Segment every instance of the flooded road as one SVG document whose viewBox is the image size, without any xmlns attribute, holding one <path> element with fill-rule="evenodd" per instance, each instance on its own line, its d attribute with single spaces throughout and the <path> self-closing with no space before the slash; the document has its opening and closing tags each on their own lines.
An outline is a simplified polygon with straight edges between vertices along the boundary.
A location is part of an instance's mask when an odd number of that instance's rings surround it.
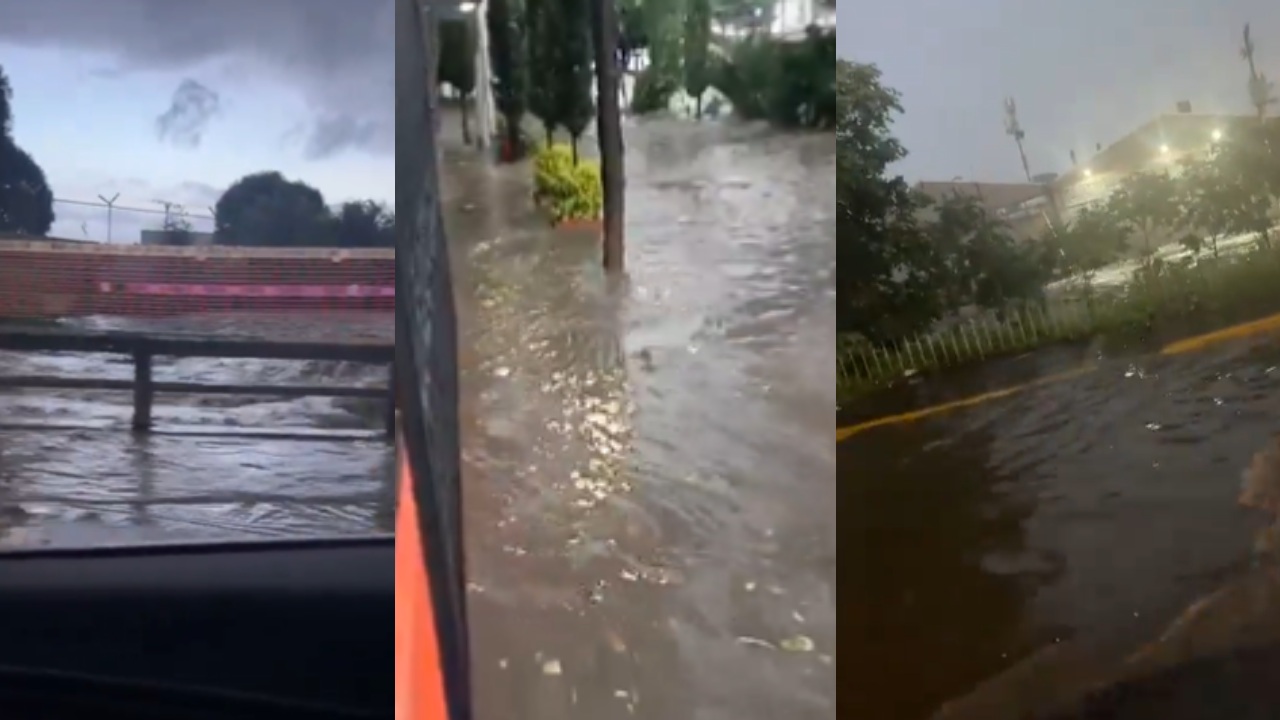
<svg viewBox="0 0 1280 720">
<path fill-rule="evenodd" d="M 157 433 L 139 440 L 128 431 L 132 412 L 132 395 L 118 392 L 56 392 L 34 390 L 6 390 L 0 397 L 0 532 L 3 545 L 78 545 L 234 537 L 261 538 L 391 532 L 392 525 L 391 460 L 387 445 L 376 432 L 380 410 L 347 400 L 158 395 L 155 413 Z M 246 317 L 156 322 L 98 319 L 67 323 L 100 329 L 307 340 L 332 334 L 358 341 L 386 341 L 395 335 L 389 315 L 321 319 Z M 156 380 L 232 384 L 314 384 L 386 386 L 386 368 L 331 363 L 161 358 L 156 363 Z M 3 374 L 132 379 L 132 359 L 108 355 L 0 353 Z M 299 438 L 260 437 L 261 433 L 296 434 Z"/>
<path fill-rule="evenodd" d="M 831 718 L 836 704 L 836 458 L 831 436 L 834 376 L 834 140 L 829 136 L 778 136 L 757 128 L 658 124 L 628 129 L 629 281 L 610 284 L 600 274 L 597 240 L 549 231 L 529 206 L 527 168 L 488 168 L 466 152 L 450 150 L 444 162 L 447 224 L 453 245 L 462 328 L 463 426 L 478 709 L 483 719 Z M 4 432 L 0 446 L 0 524 L 61 528 L 52 541 L 86 541 L 65 527 L 140 526 L 189 537 L 364 532 L 389 527 L 389 452 L 382 445 L 158 436 L 141 444 L 125 436 Z M 250 404 L 170 410 L 195 423 L 359 427 L 360 414 L 327 402 Z M 0 398 L 12 418 L 128 419 L 127 398 L 22 396 Z M 229 371 L 242 381 L 320 372 L 315 366 L 239 365 L 233 370 L 202 364 L 174 370 L 187 379 Z M 83 359 L 43 358 L 26 362 L 79 363 Z"/>
<path fill-rule="evenodd" d="M 506 170 L 497 173 L 447 160 L 448 193 L 458 199 L 448 219 L 457 254 L 467 357 L 463 364 L 467 449 L 478 707 L 484 718 L 830 718 L 835 708 L 836 576 L 835 450 L 830 439 L 834 374 L 834 143 L 830 137 L 778 137 L 752 129 L 659 125 L 632 129 L 628 136 L 630 282 L 613 287 L 600 275 L 598 243 L 589 237 L 545 231 L 526 202 L 495 202 L 523 183 Z M 466 203 L 502 209 L 494 214 L 468 209 Z"/>
<path fill-rule="evenodd" d="M 1280 631 L 1256 618 L 1280 616 L 1280 593 L 1257 590 L 1270 582 L 1260 575 L 1256 533 L 1274 518 L 1239 503 L 1242 472 L 1280 429 L 1280 342 L 1227 345 L 1195 355 L 1106 363 L 1098 371 L 956 412 L 860 434 L 839 447 L 844 515 L 855 537 L 846 552 L 856 574 L 846 604 L 852 635 L 854 715 L 889 720 L 926 718 L 944 702 L 984 688 L 954 706 L 950 717 L 1002 719 L 1107 679 L 1113 670 L 1143 647 L 1172 652 L 1156 640 L 1177 620 L 1196 616 L 1192 604 L 1225 587 L 1243 604 L 1215 606 L 1213 623 L 1192 624 L 1193 640 L 1179 639 L 1187 648 L 1280 640 Z M 1075 366 L 1088 359 L 1083 351 L 1062 350 L 1016 361 L 1017 367 L 972 374 L 944 392 L 920 390 L 917 407 Z M 898 397 L 883 409 L 894 413 L 912 399 Z"/>
</svg>

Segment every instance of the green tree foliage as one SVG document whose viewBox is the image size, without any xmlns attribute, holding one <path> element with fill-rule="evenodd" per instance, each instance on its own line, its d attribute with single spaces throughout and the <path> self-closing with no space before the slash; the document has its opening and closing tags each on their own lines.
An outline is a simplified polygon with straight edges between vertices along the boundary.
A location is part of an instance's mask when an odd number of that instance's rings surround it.
<svg viewBox="0 0 1280 720">
<path fill-rule="evenodd" d="M 558 0 L 525 0 L 526 50 L 531 81 L 528 94 L 528 109 L 543 124 L 546 146 L 553 144 L 555 130 L 565 122 L 557 99 L 556 84 L 550 80 L 555 77 L 559 67 L 558 26 L 560 9 Z"/>
<path fill-rule="evenodd" d="M 698 119 L 702 117 L 702 100 L 710 84 L 709 69 L 709 52 L 711 40 L 711 0 L 687 0 L 684 35 L 684 52 L 683 65 L 685 90 L 696 101 L 696 112 Z"/>
<path fill-rule="evenodd" d="M 673 91 L 681 86 L 681 68 L 683 60 L 684 25 L 686 0 L 644 0 L 640 7 L 643 15 L 643 24 L 649 55 L 649 66 L 645 74 L 653 75 L 653 85 L 669 88 Z"/>
<path fill-rule="evenodd" d="M 1011 301 L 1038 298 L 1048 277 L 1046 269 L 1031 248 L 1018 245 L 1006 223 L 992 216 L 974 196 L 954 194 L 933 207 L 933 219 L 923 225 L 936 265 L 933 275 L 936 293 L 945 307 L 954 309 L 969 306 L 999 310 Z"/>
<path fill-rule="evenodd" d="M 523 14 L 523 3 L 519 0 L 490 0 L 486 19 L 490 37 L 490 49 L 495 107 L 504 120 L 503 129 L 506 144 L 512 154 L 509 159 L 516 159 L 524 155 L 524 140 L 521 129 L 527 109 L 528 71 L 524 45 Z"/>
<path fill-rule="evenodd" d="M 1162 172 L 1146 172 L 1135 174 L 1125 179 L 1108 200 L 1108 205 L 1111 211 L 1130 233 L 1137 236 L 1141 243 L 1139 249 L 1144 258 L 1152 259 L 1161 241 L 1180 228 L 1183 216 L 1179 185 L 1170 174 Z"/>
<path fill-rule="evenodd" d="M 880 72 L 873 66 L 841 61 L 838 67 L 837 183 L 838 299 L 838 320 L 841 331 L 855 333 L 874 341 L 884 341 L 934 319 L 941 310 L 941 301 L 932 292 L 932 253 L 926 237 L 915 221 L 920 206 L 903 177 L 888 173 L 889 166 L 905 157 L 906 151 L 890 132 L 891 119 L 901 111 L 898 93 L 882 85 Z"/>
<path fill-rule="evenodd" d="M 12 135 L 13 123 L 12 88 L 4 70 L 0 66 L 0 233 L 33 236 L 47 235 L 55 219 L 53 207 L 53 194 L 42 169 L 30 155 L 17 145 Z"/>
<path fill-rule="evenodd" d="M 395 246 L 395 214 L 383 205 L 373 201 L 347 202 L 337 209 L 333 216 L 333 235 L 339 246 L 351 248 L 391 248 Z"/>
<path fill-rule="evenodd" d="M 264 172 L 243 177 L 226 191 L 216 204 L 216 236 L 220 244 L 238 246 L 277 247 L 319 247 L 331 245 L 330 212 L 320 191 L 306 184 L 287 180 L 279 172 Z"/>
<path fill-rule="evenodd" d="M 551 16 L 556 20 L 553 25 L 557 48 L 555 70 L 551 78 L 555 88 L 555 100 L 562 125 L 569 134 L 575 160 L 579 157 L 579 140 L 595 118 L 595 106 L 593 98 L 594 74 L 592 37 L 589 22 L 590 15 L 589 0 L 556 0 L 559 11 Z"/>
<path fill-rule="evenodd" d="M 1078 212 L 1072 221 L 1064 226 L 1053 230 L 1044 242 L 1056 257 L 1053 267 L 1059 275 L 1072 276 L 1080 275 L 1091 281 L 1094 273 L 1123 256 L 1128 249 L 1129 234 L 1125 227 L 1110 209 L 1104 206 L 1096 208 L 1086 208 Z"/>
<path fill-rule="evenodd" d="M 460 96 L 461 121 L 464 141 L 468 144 L 472 143 L 471 120 L 471 105 L 476 86 L 476 46 L 474 29 L 471 19 L 453 20 L 440 23 L 439 30 L 441 48 L 438 82 L 450 85 Z"/>
<path fill-rule="evenodd" d="M 836 123 L 836 33 L 810 29 L 803 41 L 780 41 L 767 36 L 754 36 L 735 43 L 730 47 L 727 60 L 717 63 L 712 82 L 733 104 L 738 115 L 751 120 L 765 120 L 783 127 L 833 128 Z"/>
<path fill-rule="evenodd" d="M 906 151 L 891 134 L 891 121 L 900 110 L 898 94 L 882 84 L 876 67 L 841 60 L 837 66 L 836 116 L 837 120 L 837 270 L 838 322 L 841 333 L 851 333 L 873 343 L 885 343 L 926 330 L 939 319 L 968 305 L 999 310 L 1010 303 L 1039 300 L 1052 267 L 1043 262 L 1043 247 L 1016 243 L 1006 223 L 990 214 L 973 196 L 953 195 L 933 204 L 914 193 L 903 178 L 889 171 L 892 165 L 905 157 Z"/>
<path fill-rule="evenodd" d="M 334 247 L 361 248 L 394 247 L 394 213 L 375 201 L 348 202 L 335 210 L 328 208 L 320 191 L 302 182 L 290 181 L 277 172 L 263 172 L 244 177 L 226 191 L 216 205 L 216 237 L 219 244 L 256 247 Z"/>
</svg>

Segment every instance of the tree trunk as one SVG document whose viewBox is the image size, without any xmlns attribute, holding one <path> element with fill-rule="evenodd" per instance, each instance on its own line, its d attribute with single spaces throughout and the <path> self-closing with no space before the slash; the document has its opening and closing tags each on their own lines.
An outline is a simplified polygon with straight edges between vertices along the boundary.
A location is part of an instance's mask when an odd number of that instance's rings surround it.
<svg viewBox="0 0 1280 720">
<path fill-rule="evenodd" d="M 619 45 L 619 29 L 615 0 L 591 0 L 597 84 L 597 132 L 600 150 L 604 206 L 603 264 L 607 273 L 619 274 L 625 273 L 625 177 L 623 140 L 620 115 L 619 68 L 617 60 L 617 49 Z"/>
<path fill-rule="evenodd" d="M 468 93 L 460 93 L 461 120 L 462 126 L 462 133 L 464 144 L 470 147 L 473 143 L 470 120 L 470 105 L 471 95 Z"/>
</svg>

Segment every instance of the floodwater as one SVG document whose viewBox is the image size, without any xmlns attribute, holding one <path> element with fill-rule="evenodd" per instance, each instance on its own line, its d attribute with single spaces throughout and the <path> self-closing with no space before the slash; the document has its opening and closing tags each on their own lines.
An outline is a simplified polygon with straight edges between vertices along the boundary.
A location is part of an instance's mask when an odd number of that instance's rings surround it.
<svg viewBox="0 0 1280 720">
<path fill-rule="evenodd" d="M 831 718 L 836 708 L 836 452 L 830 436 L 834 408 L 834 139 L 830 136 L 779 136 L 758 128 L 661 122 L 628 129 L 629 279 L 609 283 L 598 269 L 599 243 L 588 236 L 550 232 L 528 206 L 527 169 L 489 168 L 464 150 L 448 149 L 443 170 L 462 327 L 463 425 L 477 703 L 482 719 Z M 59 528 L 42 539 L 81 538 L 66 527 L 162 526 L 165 532 L 199 537 L 362 532 L 386 528 L 390 512 L 388 449 L 375 444 L 158 436 L 142 442 L 115 435 L 3 433 L 0 504 L 21 510 L 19 524 Z M 167 411 L 183 424 L 358 427 L 359 415 L 323 402 L 187 406 Z M 45 395 L 0 399 L 10 418 L 128 419 L 127 400 Z M 187 377 L 293 378 L 321 372 L 317 366 L 196 364 L 174 370 Z M 24 361 L 71 366 L 84 360 L 41 357 Z"/>
<path fill-rule="evenodd" d="M 128 431 L 132 412 L 132 395 L 118 392 L 54 392 L 32 389 L 3 391 L 0 407 L 0 546 L 65 546 L 234 537 L 252 539 L 392 531 L 391 454 L 377 429 L 381 410 L 348 401 L 157 395 L 155 413 L 156 434 L 138 439 Z M 360 341 L 394 342 L 393 319 L 386 314 L 307 322 L 294 318 L 245 317 L 155 322 L 99 318 L 67 323 L 90 328 L 303 340 L 334 334 Z M 156 380 L 233 384 L 296 384 L 385 386 L 388 369 L 359 365 L 251 360 L 157 359 Z M 7 375 L 132 379 L 133 365 L 128 356 L 0 353 L 0 371 Z"/>
<path fill-rule="evenodd" d="M 896 720 L 928 718 L 950 699 L 946 718 L 1020 718 L 1076 697 L 1085 689 L 1205 654 L 1280 641 L 1280 585 L 1276 581 L 1273 542 L 1259 544 L 1259 533 L 1275 516 L 1258 508 L 1274 502 L 1280 483 L 1271 478 L 1268 501 L 1241 502 L 1242 475 L 1256 453 L 1272 446 L 1280 422 L 1280 342 L 1261 340 L 1178 357 L 1103 362 L 1096 372 L 948 414 L 859 434 L 839 447 L 844 521 L 852 523 L 854 538 L 848 548 L 856 579 L 845 609 L 852 629 L 852 716 Z M 947 386 L 921 384 L 860 413 L 894 412 L 975 393 L 1094 361 L 1086 350 L 1059 350 L 1031 356 L 956 379 Z"/>
</svg>

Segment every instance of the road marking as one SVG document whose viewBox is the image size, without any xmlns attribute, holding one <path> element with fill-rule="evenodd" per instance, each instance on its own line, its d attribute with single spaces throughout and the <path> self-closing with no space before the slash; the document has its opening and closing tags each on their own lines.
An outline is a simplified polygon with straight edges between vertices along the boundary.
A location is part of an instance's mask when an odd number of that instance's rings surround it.
<svg viewBox="0 0 1280 720">
<path fill-rule="evenodd" d="M 1049 376 L 1030 382 L 908 412 L 875 419 L 838 429 L 836 435 L 837 443 L 842 442 L 856 435 L 878 427 L 907 423 L 959 409 L 971 407 L 1011 396 L 1032 388 L 1064 381 L 1085 375 L 1096 370 L 1096 366 L 1088 366 L 1070 371 Z"/>
<path fill-rule="evenodd" d="M 1096 370 L 1096 365 L 1051 376 L 1039 380 L 909 412 L 879 418 L 836 429 L 836 443 L 843 442 L 854 436 L 875 428 L 912 422 L 956 410 L 975 406 L 1014 395 L 1026 390 L 1075 378 Z M 1165 346 L 1158 353 L 1162 356 L 1171 356 L 1200 351 L 1221 343 L 1267 333 L 1280 332 L 1280 313 L 1271 316 L 1178 341 Z"/>
<path fill-rule="evenodd" d="M 1198 351 L 1223 342 L 1241 339 L 1261 334 L 1280 331 L 1280 313 L 1251 322 L 1244 323 L 1179 341 L 1166 346 L 1160 351 L 1161 355 L 1169 356 Z"/>
</svg>

